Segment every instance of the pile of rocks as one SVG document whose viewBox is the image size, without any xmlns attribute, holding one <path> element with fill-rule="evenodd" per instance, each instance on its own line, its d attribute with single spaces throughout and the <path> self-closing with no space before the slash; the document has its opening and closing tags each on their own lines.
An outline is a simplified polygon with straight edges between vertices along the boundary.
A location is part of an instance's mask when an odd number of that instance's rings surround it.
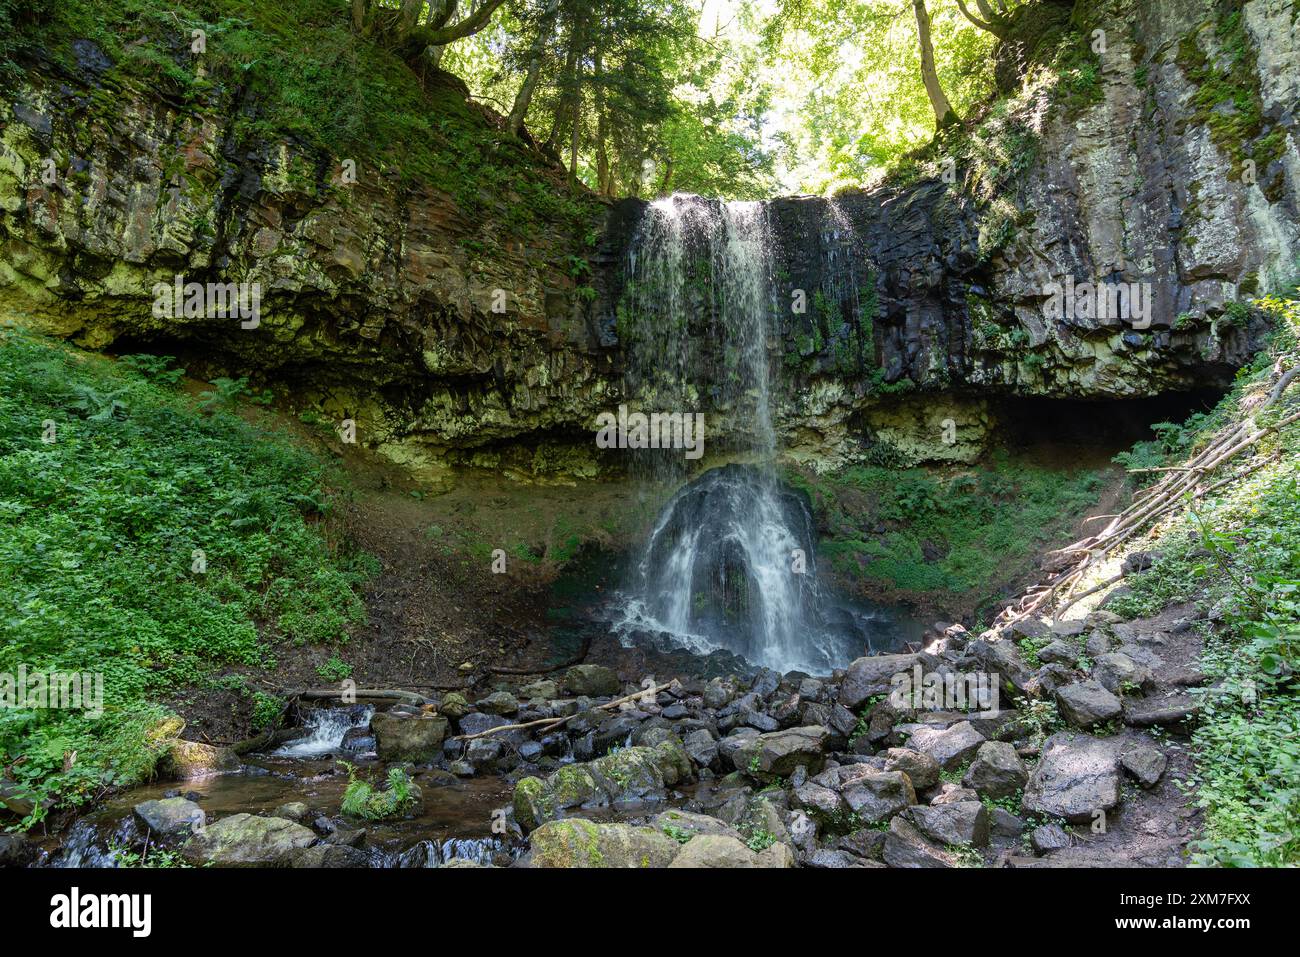
<svg viewBox="0 0 1300 957">
<path fill-rule="evenodd" d="M 1143 728 L 1191 717 L 1190 694 L 1170 690 L 1173 672 L 1152 648 L 1187 623 L 1180 620 L 1124 623 L 1103 610 L 1078 623 L 1021 622 L 999 637 L 974 638 L 960 626 L 938 627 L 915 652 L 864 657 L 826 678 L 761 670 L 749 677 L 673 680 L 657 686 L 626 680 L 604 665 L 576 665 L 559 678 L 501 684 L 475 700 L 453 692 L 422 706 L 402 704 L 374 714 L 370 728 L 380 760 L 405 766 L 427 786 L 484 774 L 501 775 L 514 785 L 513 800 L 501 815 L 524 863 L 536 866 L 690 866 L 939 867 L 978 864 L 1032 865 L 1082 842 L 1121 807 L 1125 774 L 1140 789 L 1154 788 L 1164 777 L 1168 755 Z M 188 857 L 222 863 L 363 864 L 364 854 L 322 849 L 350 845 L 278 811 L 267 817 L 244 814 L 208 824 L 186 843 Z M 191 827 L 203 814 L 190 802 L 172 800 L 136 812 L 158 834 Z M 991 697 L 951 700 L 973 674 L 984 677 Z M 939 701 L 916 697 L 920 684 L 940 695 Z"/>
</svg>

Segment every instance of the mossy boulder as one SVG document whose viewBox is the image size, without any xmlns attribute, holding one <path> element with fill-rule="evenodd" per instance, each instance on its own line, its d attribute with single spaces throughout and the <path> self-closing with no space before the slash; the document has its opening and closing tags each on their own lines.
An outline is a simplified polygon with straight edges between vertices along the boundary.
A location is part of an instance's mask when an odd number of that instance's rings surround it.
<svg viewBox="0 0 1300 957">
<path fill-rule="evenodd" d="M 457 721 L 463 717 L 471 711 L 471 707 L 465 696 L 457 692 L 450 692 L 442 698 L 438 710 L 440 714 Z"/>
<path fill-rule="evenodd" d="M 170 742 L 158 763 L 158 772 L 163 778 L 188 779 L 238 769 L 239 759 L 232 749 L 177 738 Z"/>
<path fill-rule="evenodd" d="M 220 820 L 196 832 L 183 847 L 184 856 L 193 863 L 209 863 L 220 866 L 281 866 L 287 864 L 297 852 L 316 843 L 317 835 L 305 826 L 280 818 L 256 816 L 242 812 Z"/>
<path fill-rule="evenodd" d="M 614 823 L 596 823 L 582 819 L 547 822 L 532 833 L 529 861 L 531 867 L 560 868 L 657 868 L 670 866 L 681 847 L 676 841 L 654 828 Z"/>
<path fill-rule="evenodd" d="M 652 747 L 642 746 L 622 748 L 589 762 L 562 767 L 543 780 L 535 777 L 523 778 L 516 786 L 513 799 L 516 819 L 525 831 L 538 827 L 542 822 L 559 817 L 568 809 L 662 799 L 666 788 L 689 780 L 693 769 L 679 739 L 671 737 Z"/>
<path fill-rule="evenodd" d="M 794 855 L 785 844 L 776 843 L 758 852 L 754 851 L 735 837 L 722 834 L 703 834 L 693 838 L 683 846 L 677 856 L 669 866 L 673 868 L 785 868 L 794 866 Z"/>
<path fill-rule="evenodd" d="M 581 664 L 569 668 L 564 677 L 564 689 L 566 694 L 573 696 L 599 697 L 617 695 L 621 686 L 616 674 L 610 669 L 604 666 L 591 664 Z"/>
<path fill-rule="evenodd" d="M 433 761 L 440 755 L 448 727 L 447 719 L 440 716 L 412 716 L 387 713 L 376 713 L 371 720 L 370 726 L 376 737 L 377 753 L 381 760 L 388 761 L 426 763 Z"/>
</svg>

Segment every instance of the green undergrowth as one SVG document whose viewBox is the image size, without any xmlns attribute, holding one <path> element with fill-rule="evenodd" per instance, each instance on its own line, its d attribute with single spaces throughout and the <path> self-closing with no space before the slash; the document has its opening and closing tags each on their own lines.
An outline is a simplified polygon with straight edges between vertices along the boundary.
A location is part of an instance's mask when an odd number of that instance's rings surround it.
<svg viewBox="0 0 1300 957">
<path fill-rule="evenodd" d="M 75 804 L 149 773 L 155 757 L 147 733 L 164 713 L 156 703 L 176 689 L 210 683 L 222 665 L 273 666 L 277 645 L 344 642 L 366 613 L 357 588 L 373 570 L 372 560 L 332 545 L 322 522 L 333 508 L 323 463 L 278 432 L 243 420 L 217 388 L 196 399 L 175 391 L 176 370 L 155 356 L 117 364 L 12 330 L 0 330 L 0 582 L 0 673 L 73 672 L 102 676 L 103 715 L 93 718 L 91 708 L 5 708 L 0 711 L 0 775 L 37 798 Z"/>
<path fill-rule="evenodd" d="M 1200 722 L 1192 737 L 1196 765 L 1192 795 L 1205 814 L 1203 837 L 1194 845 L 1194 862 L 1207 865 L 1292 866 L 1300 863 L 1300 697 L 1296 675 L 1300 670 L 1300 424 L 1293 424 L 1262 439 L 1256 454 L 1264 466 L 1190 508 L 1153 542 L 1139 547 L 1155 549 L 1157 557 L 1151 570 L 1126 580 L 1131 592 L 1107 605 L 1126 617 L 1152 615 L 1173 602 L 1196 601 L 1206 615 L 1201 625 L 1207 646 L 1200 666 L 1207 676 Z M 1300 363 L 1300 301 L 1275 298 L 1256 302 L 1279 322 L 1274 343 L 1240 374 L 1236 387 L 1213 412 L 1177 431 L 1162 457 L 1146 449 L 1145 458 L 1175 465 L 1204 447 L 1220 427 L 1243 421 L 1266 395 L 1269 372 L 1280 359 L 1287 368 Z M 1290 387 L 1282 404 L 1255 416 L 1256 426 L 1267 426 L 1296 411 L 1299 386 Z"/>
<path fill-rule="evenodd" d="M 1080 511 L 1096 502 L 1104 477 L 1102 472 L 1047 469 L 1000 453 L 985 464 L 959 470 L 862 466 L 825 476 L 790 475 L 790 481 L 810 493 L 822 531 L 820 551 L 836 573 L 851 581 L 877 583 L 905 598 L 921 599 L 954 609 L 975 608 L 998 597 L 1040 549 L 1067 536 Z"/>
<path fill-rule="evenodd" d="M 545 166 L 521 140 L 496 129 L 446 76 L 422 79 L 378 40 L 354 33 L 346 4 L 330 0 L 100 0 L 71 0 L 63 4 L 40 3 L 37 16 L 25 18 L 24 43 L 81 77 L 92 78 L 98 72 L 87 68 L 85 40 L 93 41 L 110 63 L 99 78 L 105 94 L 93 97 L 94 110 L 109 120 L 122 103 L 115 86 L 146 90 L 189 109 L 228 115 L 232 133 L 244 149 L 296 142 L 328 153 L 336 162 L 354 159 L 360 177 L 373 181 L 375 165 L 405 181 L 421 180 L 452 195 L 470 220 L 492 211 L 517 235 L 534 235 L 562 225 L 577 232 L 590 214 L 587 202 L 564 191 L 561 173 L 547 176 Z M 195 30 L 203 31 L 204 53 L 193 52 Z"/>
</svg>

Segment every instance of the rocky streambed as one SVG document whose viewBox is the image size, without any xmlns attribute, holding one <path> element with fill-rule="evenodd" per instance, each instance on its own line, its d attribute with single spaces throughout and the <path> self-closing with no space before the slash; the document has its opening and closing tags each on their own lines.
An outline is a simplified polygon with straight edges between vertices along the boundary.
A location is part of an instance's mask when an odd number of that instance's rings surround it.
<svg viewBox="0 0 1300 957">
<path fill-rule="evenodd" d="M 297 736 L 231 767 L 123 793 L 45 843 L 10 837 L 3 850 L 10 860 L 66 867 L 146 862 L 228 866 L 367 867 L 453 866 L 612 867 L 881 867 L 1177 865 L 1196 830 L 1196 817 L 1175 782 L 1190 770 L 1184 735 L 1198 708 L 1194 610 L 1189 605 L 1129 623 L 1104 610 L 1070 623 L 1022 621 L 998 636 L 973 637 L 960 624 L 930 630 L 920 650 L 864 657 L 827 678 L 762 670 L 749 677 L 646 679 L 592 663 L 574 666 L 555 679 L 500 681 L 479 697 L 453 692 L 426 699 L 307 709 Z M 342 813 L 351 773 L 381 790 L 394 771 L 412 783 L 410 802 L 389 819 L 368 820 Z M 997 685 L 953 708 L 951 697 L 975 675 L 990 676 Z M 916 696 L 893 694 L 902 675 L 916 682 Z"/>
</svg>

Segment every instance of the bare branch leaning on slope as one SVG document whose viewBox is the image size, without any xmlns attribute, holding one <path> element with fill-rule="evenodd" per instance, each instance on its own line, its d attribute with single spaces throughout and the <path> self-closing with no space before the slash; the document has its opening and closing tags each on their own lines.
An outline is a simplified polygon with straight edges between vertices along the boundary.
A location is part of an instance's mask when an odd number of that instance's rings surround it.
<svg viewBox="0 0 1300 957">
<path fill-rule="evenodd" d="M 1203 449 L 1182 466 L 1132 471 L 1163 474 L 1156 484 L 1136 494 L 1129 507 L 1111 519 L 1105 530 L 1052 553 L 1059 556 L 1077 555 L 1072 564 L 1026 590 L 1019 601 L 1003 610 L 983 636 L 994 637 L 1002 630 L 1050 607 L 1058 592 L 1069 586 L 1056 613 L 1060 614 L 1078 602 L 1123 578 L 1122 574 L 1110 578 L 1075 596 L 1073 590 L 1093 567 L 1116 548 L 1186 504 L 1235 483 L 1277 458 L 1277 454 L 1250 464 L 1227 477 L 1205 485 L 1212 472 L 1257 446 L 1260 440 L 1300 420 L 1300 412 L 1290 414 L 1269 426 L 1257 427 L 1257 416 L 1278 404 L 1289 386 L 1300 376 L 1300 365 L 1285 370 L 1279 360 L 1272 373 L 1276 378 L 1266 399 L 1243 421 L 1225 428 Z"/>
</svg>

